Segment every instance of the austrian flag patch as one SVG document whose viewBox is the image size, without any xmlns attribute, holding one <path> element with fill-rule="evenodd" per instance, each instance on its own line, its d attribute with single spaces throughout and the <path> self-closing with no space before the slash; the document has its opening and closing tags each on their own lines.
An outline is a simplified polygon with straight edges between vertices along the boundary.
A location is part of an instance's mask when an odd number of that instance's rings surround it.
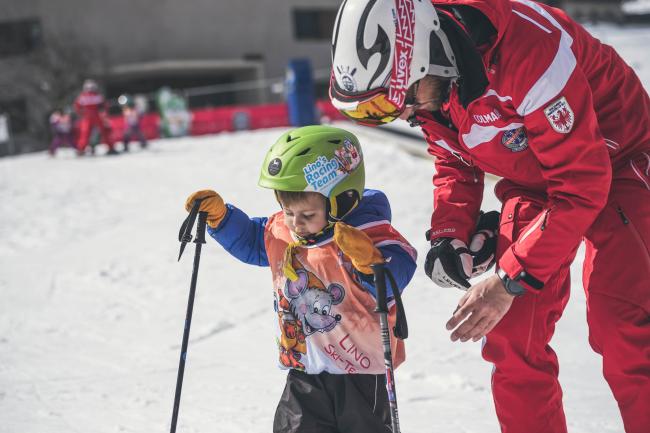
<svg viewBox="0 0 650 433">
<path fill-rule="evenodd" d="M 566 134 L 572 130 L 575 118 L 574 114 L 565 97 L 560 98 L 545 108 L 544 112 L 552 127 L 556 132 Z"/>
</svg>

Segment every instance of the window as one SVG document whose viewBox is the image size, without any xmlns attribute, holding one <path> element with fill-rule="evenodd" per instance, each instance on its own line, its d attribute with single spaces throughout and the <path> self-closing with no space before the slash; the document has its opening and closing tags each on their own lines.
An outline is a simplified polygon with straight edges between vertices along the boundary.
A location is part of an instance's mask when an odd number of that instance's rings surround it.
<svg viewBox="0 0 650 433">
<path fill-rule="evenodd" d="M 25 20 L 6 22 L 0 22 L 0 57 L 5 57 L 29 53 L 40 45 L 42 39 L 41 30 L 41 25 L 39 19 L 25 19 Z"/>
<path fill-rule="evenodd" d="M 26 132 L 28 128 L 27 107 L 25 99 L 15 99 L 11 100 L 0 100 L 0 113 L 8 114 L 10 131 L 12 134 L 16 134 Z"/>
<path fill-rule="evenodd" d="M 336 9 L 295 9 L 293 12 L 294 36 L 297 40 L 331 40 L 332 33 L 337 11 Z"/>
</svg>

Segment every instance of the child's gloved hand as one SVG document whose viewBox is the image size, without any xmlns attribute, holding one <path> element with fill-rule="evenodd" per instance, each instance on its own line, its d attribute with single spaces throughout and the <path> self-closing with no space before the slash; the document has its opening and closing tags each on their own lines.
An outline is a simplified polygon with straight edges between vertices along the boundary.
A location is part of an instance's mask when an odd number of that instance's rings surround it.
<svg viewBox="0 0 650 433">
<path fill-rule="evenodd" d="M 218 226 L 225 215 L 227 210 L 222 198 L 219 194 L 212 190 L 200 190 L 190 195 L 185 202 L 185 209 L 189 212 L 193 206 L 195 199 L 203 199 L 200 205 L 199 211 L 208 212 L 207 223 L 210 227 L 215 228 Z"/>
<path fill-rule="evenodd" d="M 384 259 L 381 253 L 374 245 L 369 236 L 362 231 L 341 222 L 336 222 L 334 229 L 334 241 L 339 247 L 344 254 L 350 258 L 355 269 L 364 274 L 372 274 L 373 272 L 370 265 L 374 264 L 383 263 Z"/>
</svg>

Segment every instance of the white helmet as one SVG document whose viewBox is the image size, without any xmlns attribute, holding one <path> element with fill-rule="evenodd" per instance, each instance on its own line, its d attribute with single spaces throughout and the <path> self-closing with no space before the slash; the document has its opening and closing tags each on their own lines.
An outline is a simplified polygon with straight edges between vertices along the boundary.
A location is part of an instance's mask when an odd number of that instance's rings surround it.
<svg viewBox="0 0 650 433">
<path fill-rule="evenodd" d="M 92 79 L 86 79 L 83 84 L 83 91 L 88 92 L 94 92 L 98 90 L 98 86 L 96 81 Z"/>
<path fill-rule="evenodd" d="M 447 36 L 441 29 L 439 16 L 430 0 L 345 0 L 339 9 L 334 28 L 332 44 L 332 73 L 330 85 L 330 94 L 333 104 L 343 112 L 356 109 L 369 96 L 376 96 L 378 89 L 384 89 L 386 100 L 379 102 L 385 112 L 383 105 L 391 106 L 400 113 L 404 108 L 406 92 L 411 85 L 427 75 L 451 78 L 459 76 L 456 60 Z M 383 120 L 373 124 L 387 122 Z"/>
</svg>

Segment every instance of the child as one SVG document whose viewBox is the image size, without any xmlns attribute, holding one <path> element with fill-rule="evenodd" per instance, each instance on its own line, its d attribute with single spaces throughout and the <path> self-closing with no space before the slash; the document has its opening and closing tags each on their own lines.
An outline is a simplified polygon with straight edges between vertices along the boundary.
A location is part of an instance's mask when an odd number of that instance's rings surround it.
<svg viewBox="0 0 650 433">
<path fill-rule="evenodd" d="M 147 142 L 144 134 L 141 129 L 141 113 L 137 108 L 134 99 L 127 95 L 122 95 L 118 98 L 118 102 L 121 107 L 124 121 L 124 128 L 123 137 L 124 151 L 128 153 L 129 147 L 130 140 L 136 139 L 138 140 L 142 149 L 146 148 Z"/>
<path fill-rule="evenodd" d="M 202 198 L 200 210 L 208 212 L 208 232 L 231 254 L 246 263 L 271 267 L 278 326 L 279 367 L 289 370 L 286 386 L 276 410 L 273 429 L 275 433 L 338 432 L 372 433 L 390 433 L 390 415 L 385 386 L 384 365 L 378 316 L 374 311 L 376 305 L 371 264 L 384 262 L 393 274 L 400 291 L 408 284 L 416 267 L 416 252 L 390 224 L 391 212 L 386 196 L 378 190 L 364 190 L 365 177 L 363 158 L 357 138 L 346 130 L 325 126 L 309 126 L 290 131 L 281 136 L 266 155 L 259 181 L 260 186 L 273 189 L 282 210 L 267 218 L 250 218 L 235 206 L 225 204 L 216 192 L 208 190 L 195 192 L 187 199 L 186 209 L 190 209 L 195 199 Z M 405 358 L 403 342 L 391 335 L 394 365 L 398 366 Z M 391 326 L 395 324 L 395 308 L 391 308 L 389 319 Z M 388 296 L 392 297 L 389 284 Z"/>
<path fill-rule="evenodd" d="M 72 148 L 76 148 L 72 126 L 72 121 L 70 113 L 66 110 L 56 108 L 51 114 L 49 120 L 52 138 L 48 151 L 51 156 L 54 156 L 58 148 L 63 145 L 66 145 Z"/>
</svg>

